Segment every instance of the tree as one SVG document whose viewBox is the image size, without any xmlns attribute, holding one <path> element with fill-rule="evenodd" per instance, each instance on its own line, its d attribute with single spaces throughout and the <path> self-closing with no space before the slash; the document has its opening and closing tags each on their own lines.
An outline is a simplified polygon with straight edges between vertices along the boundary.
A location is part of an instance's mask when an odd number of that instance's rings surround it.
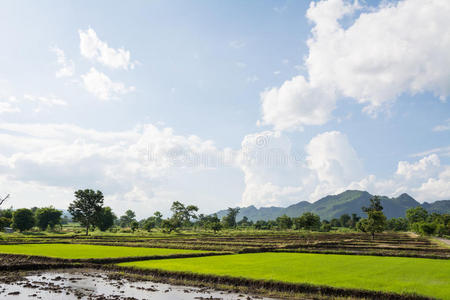
<svg viewBox="0 0 450 300">
<path fill-rule="evenodd" d="M 428 213 L 423 207 L 419 206 L 417 206 L 417 207 L 406 210 L 406 218 L 411 226 L 414 223 L 424 222 L 426 221 L 428 217 Z"/>
<path fill-rule="evenodd" d="M 133 233 L 139 228 L 139 223 L 135 220 L 131 222 L 130 226 Z"/>
<path fill-rule="evenodd" d="M 371 203 L 370 207 L 362 207 L 362 209 L 368 216 L 368 218 L 360 220 L 357 224 L 357 228 L 361 231 L 366 232 L 371 234 L 373 239 L 375 239 L 375 233 L 379 232 L 383 232 L 386 226 L 386 216 L 382 213 L 383 208 L 380 203 L 380 198 L 377 196 L 375 196 L 370 199 Z"/>
<path fill-rule="evenodd" d="M 341 226 L 346 227 L 350 227 L 351 225 L 351 219 L 350 215 L 346 214 L 342 214 L 340 217 L 340 222 Z"/>
<path fill-rule="evenodd" d="M 223 222 L 225 227 L 230 228 L 235 228 L 237 223 L 236 222 L 236 218 L 239 213 L 240 209 L 239 207 L 233 208 L 230 207 L 229 206 L 227 215 L 223 217 Z"/>
<path fill-rule="evenodd" d="M 121 216 L 119 220 L 119 223 L 122 228 L 129 227 L 131 227 L 131 223 L 134 221 L 136 221 L 135 216 L 136 218 L 135 212 L 131 210 L 127 210 L 124 215 Z"/>
<path fill-rule="evenodd" d="M 101 231 L 105 231 L 111 228 L 112 228 L 117 217 L 112 211 L 113 210 L 109 207 L 103 207 L 100 212 L 97 219 L 95 224 Z"/>
<path fill-rule="evenodd" d="M 351 219 L 350 223 L 351 223 L 350 227 L 353 228 L 357 227 L 356 226 L 356 225 L 361 218 L 361 216 L 360 218 L 357 214 L 353 213 L 352 214 Z"/>
<path fill-rule="evenodd" d="M 374 197 L 370 198 L 370 206 L 368 207 L 362 207 L 362 210 L 367 213 L 370 211 L 381 211 L 383 210 L 383 206 L 381 204 L 381 200 L 379 196 L 372 196 Z"/>
<path fill-rule="evenodd" d="M 158 211 L 156 211 L 153 216 L 155 219 L 155 227 L 160 227 L 161 225 L 163 215 Z"/>
<path fill-rule="evenodd" d="M 387 220 L 386 228 L 389 230 L 398 231 L 407 231 L 408 229 L 408 221 L 404 218 L 400 217 L 398 218 L 394 218 Z"/>
<path fill-rule="evenodd" d="M 310 212 L 306 212 L 300 217 L 294 219 L 295 228 L 298 229 L 315 230 L 319 230 L 321 226 L 320 216 L 316 214 Z"/>
<path fill-rule="evenodd" d="M 86 234 L 88 236 L 89 228 L 97 222 L 103 206 L 104 197 L 102 192 L 97 190 L 96 192 L 90 189 L 84 190 L 79 190 L 75 192 L 75 200 L 70 204 L 68 209 L 69 213 L 73 216 L 73 220 L 78 221 L 86 230 Z"/>
<path fill-rule="evenodd" d="M 282 215 L 276 219 L 276 221 L 280 229 L 284 230 L 289 229 L 292 227 L 293 223 L 292 219 L 288 216 L 286 215 Z"/>
<path fill-rule="evenodd" d="M 216 232 L 222 229 L 222 224 L 221 226 L 220 220 L 217 216 L 217 214 L 213 214 L 215 215 L 212 215 L 204 217 L 204 225 L 206 229 L 209 229 L 214 231 L 214 233 L 218 233 Z"/>
<path fill-rule="evenodd" d="M 177 219 L 180 224 L 180 226 L 187 226 L 191 225 L 191 219 L 195 219 L 197 218 L 196 213 L 198 211 L 198 207 L 193 205 L 186 206 L 180 202 L 178 201 L 174 201 L 171 207 L 171 211 L 173 212 L 172 218 L 173 218 Z"/>
<path fill-rule="evenodd" d="M 0 197 L 0 205 L 2 205 L 10 196 L 10 194 L 8 194 L 4 197 Z"/>
<path fill-rule="evenodd" d="M 0 230 L 3 230 L 3 228 L 8 227 L 10 226 L 12 222 L 11 218 L 1 217 L 0 218 Z"/>
<path fill-rule="evenodd" d="M 62 211 L 58 210 L 53 207 L 46 207 L 42 208 L 37 208 L 34 214 L 36 218 L 36 224 L 39 228 L 41 230 L 46 230 L 49 226 L 52 231 L 54 229 L 56 225 L 60 225 L 61 221 Z"/>
<path fill-rule="evenodd" d="M 21 232 L 31 229 L 34 225 L 35 223 L 34 216 L 31 210 L 29 209 L 23 208 L 16 210 L 13 214 L 13 229 L 17 229 Z"/>
<path fill-rule="evenodd" d="M 253 225 L 253 222 L 248 220 L 248 217 L 246 216 L 244 216 L 240 221 L 236 223 L 238 225 L 236 226 L 244 227 L 248 227 Z"/>
<path fill-rule="evenodd" d="M 156 224 L 155 217 L 153 216 L 148 218 L 147 218 L 144 222 L 142 227 L 149 232 L 151 232 L 152 229 L 155 228 Z"/>
</svg>

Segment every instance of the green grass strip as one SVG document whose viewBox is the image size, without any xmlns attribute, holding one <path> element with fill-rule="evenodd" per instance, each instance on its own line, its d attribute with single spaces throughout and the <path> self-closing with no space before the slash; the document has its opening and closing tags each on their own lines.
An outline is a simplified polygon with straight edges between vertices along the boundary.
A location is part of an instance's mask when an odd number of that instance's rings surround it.
<svg viewBox="0 0 450 300">
<path fill-rule="evenodd" d="M 294 283 L 304 283 L 344 288 L 363 289 L 399 293 L 412 293 L 444 299 L 450 299 L 450 260 L 444 260 L 417 258 L 389 257 L 359 256 L 312 254 L 294 253 L 256 253 L 252 254 L 246 254 L 177 259 L 173 260 L 168 259 L 153 261 L 143 261 L 118 264 L 122 266 L 144 268 L 224 276 L 241 277 L 260 280 L 270 280 Z"/>
<path fill-rule="evenodd" d="M 87 245 L 79 244 L 19 244 L 17 245 L 0 245 L 0 253 L 53 257 L 53 258 L 76 259 L 103 258 L 134 257 L 145 256 L 160 256 L 178 254 L 203 253 L 207 251 L 177 249 L 155 248 L 132 247 L 118 246 Z"/>
</svg>

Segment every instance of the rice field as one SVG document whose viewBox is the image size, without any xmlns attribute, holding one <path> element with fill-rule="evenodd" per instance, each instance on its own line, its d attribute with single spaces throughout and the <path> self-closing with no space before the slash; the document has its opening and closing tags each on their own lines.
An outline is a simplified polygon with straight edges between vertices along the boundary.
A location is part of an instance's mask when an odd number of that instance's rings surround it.
<svg viewBox="0 0 450 300">
<path fill-rule="evenodd" d="M 415 258 L 344 255 L 334 255 L 295 253 L 254 253 L 222 256 L 202 257 L 198 258 L 168 259 L 122 263 L 118 265 L 123 266 L 148 269 L 159 269 L 169 271 L 195 273 L 219 276 L 241 277 L 259 280 L 270 280 L 294 283 L 306 283 L 316 285 L 323 285 L 342 288 L 362 289 L 387 292 L 417 294 L 444 299 L 450 299 L 450 260 Z"/>
<path fill-rule="evenodd" d="M 115 246 L 94 245 L 76 244 L 18 244 L 14 245 L 0 245 L 0 254 L 17 254 L 24 255 L 43 256 L 55 258 L 72 259 L 116 258 L 123 257 L 161 256 L 180 254 L 205 253 L 205 251 L 178 249 L 154 248 L 135 247 Z"/>
</svg>

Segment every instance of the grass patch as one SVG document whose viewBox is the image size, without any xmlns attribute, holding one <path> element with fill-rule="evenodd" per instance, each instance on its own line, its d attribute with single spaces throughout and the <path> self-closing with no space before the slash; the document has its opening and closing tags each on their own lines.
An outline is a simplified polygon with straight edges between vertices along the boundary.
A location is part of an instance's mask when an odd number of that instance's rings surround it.
<svg viewBox="0 0 450 300">
<path fill-rule="evenodd" d="M 80 244 L 19 244 L 17 245 L 0 245 L 0 253 L 53 257 L 53 258 L 76 259 L 103 258 L 134 257 L 145 256 L 159 256 L 179 254 L 201 253 L 206 251 L 175 249 L 157 248 L 130 247 L 118 246 L 86 245 Z"/>
<path fill-rule="evenodd" d="M 314 254 L 280 253 L 256 253 L 254 254 L 247 254 L 178 259 L 174 260 L 143 261 L 118 264 L 123 266 L 143 268 L 224 276 L 241 277 L 253 279 L 281 281 L 292 283 L 305 283 L 343 288 L 361 289 L 399 293 L 413 293 L 450 300 L 450 260 L 439 260 L 416 258 L 332 255 Z"/>
</svg>

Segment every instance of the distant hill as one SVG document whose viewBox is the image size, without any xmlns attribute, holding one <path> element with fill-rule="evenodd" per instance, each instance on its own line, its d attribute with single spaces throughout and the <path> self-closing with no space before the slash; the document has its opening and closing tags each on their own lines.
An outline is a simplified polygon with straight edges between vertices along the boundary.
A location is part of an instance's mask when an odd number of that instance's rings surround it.
<svg viewBox="0 0 450 300">
<path fill-rule="evenodd" d="M 341 215 L 346 213 L 350 215 L 353 213 L 363 216 L 361 207 L 369 205 L 372 195 L 366 191 L 352 190 L 348 190 L 340 194 L 327 196 L 313 203 L 303 201 L 285 208 L 281 207 L 264 207 L 257 209 L 255 206 L 243 207 L 237 217 L 237 221 L 241 219 L 245 216 L 254 221 L 261 220 L 273 220 L 280 216 L 285 214 L 291 217 L 296 217 L 306 212 L 312 212 L 317 214 L 323 219 L 330 220 L 334 218 L 339 218 Z M 391 198 L 384 196 L 381 197 L 381 202 L 384 208 L 385 215 L 389 218 L 404 217 L 407 209 L 413 207 L 422 205 L 409 195 L 405 193 L 395 198 Z M 430 212 L 445 213 L 450 213 L 450 200 L 442 200 L 431 203 L 423 203 L 422 206 Z M 216 213 L 220 219 L 227 214 L 227 210 L 222 210 Z"/>
</svg>

